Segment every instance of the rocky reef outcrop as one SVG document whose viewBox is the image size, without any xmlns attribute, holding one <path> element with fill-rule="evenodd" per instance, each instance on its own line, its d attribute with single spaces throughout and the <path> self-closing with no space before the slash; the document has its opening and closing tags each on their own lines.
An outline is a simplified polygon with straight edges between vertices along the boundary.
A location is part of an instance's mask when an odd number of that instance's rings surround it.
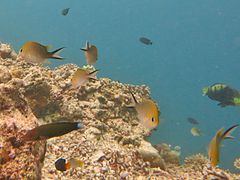
<svg viewBox="0 0 240 180">
<path fill-rule="evenodd" d="M 71 89 L 71 77 L 78 67 L 73 64 L 67 64 L 56 68 L 52 70 L 48 68 L 29 64 L 25 62 L 16 60 L 12 56 L 4 57 L 0 56 L 0 119 L 0 179 L 8 178 L 13 179 L 22 178 L 24 173 L 27 179 L 139 179 L 153 178 L 158 179 L 164 178 L 173 179 L 208 177 L 214 176 L 203 172 L 211 171 L 208 167 L 208 161 L 205 157 L 188 159 L 184 165 L 180 165 L 180 148 L 172 148 L 168 145 L 164 144 L 153 146 L 144 139 L 152 133 L 140 124 L 137 118 L 136 111 L 125 107 L 132 103 L 130 91 L 134 93 L 135 97 L 140 100 L 141 98 L 150 96 L 150 92 L 148 87 L 144 85 L 140 86 L 125 84 L 106 78 L 100 78 L 97 80 L 91 80 L 85 85 L 78 89 Z M 61 137 L 57 137 L 44 141 L 29 142 L 22 145 L 19 140 L 26 131 L 40 124 L 52 122 L 63 121 L 79 121 L 83 123 L 85 128 L 80 130 L 74 131 Z M 59 158 L 77 158 L 84 161 L 84 167 L 61 172 L 56 170 L 54 163 Z M 199 165 L 197 171 L 190 161 Z M 228 173 L 229 177 L 235 177 L 235 175 Z M 214 168 L 213 172 L 217 172 Z"/>
<path fill-rule="evenodd" d="M 26 100 L 21 92 L 22 83 L 20 81 L 10 80 L 5 84 L 1 82 L 0 86 L 0 147 L 0 179 L 41 179 L 41 171 L 46 150 L 46 141 L 31 142 L 27 143 L 22 143 L 21 140 L 22 135 L 30 128 L 34 128 L 38 123 L 37 119 L 32 112 Z M 6 80 L 5 76 L 10 77 L 6 68 L 0 68 L 3 75 L 1 80 Z"/>
</svg>

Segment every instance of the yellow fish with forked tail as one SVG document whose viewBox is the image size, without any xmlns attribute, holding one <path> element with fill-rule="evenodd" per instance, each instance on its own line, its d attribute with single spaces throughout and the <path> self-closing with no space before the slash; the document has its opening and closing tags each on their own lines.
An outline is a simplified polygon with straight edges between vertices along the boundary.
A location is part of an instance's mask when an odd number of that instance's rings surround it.
<svg viewBox="0 0 240 180">
<path fill-rule="evenodd" d="M 19 52 L 18 57 L 19 60 L 24 60 L 30 63 L 35 64 L 41 64 L 49 62 L 46 60 L 49 58 L 62 60 L 63 58 L 58 55 L 58 54 L 64 47 L 58 49 L 52 52 L 48 52 L 48 46 L 41 45 L 40 43 L 36 42 L 26 42 L 22 47 Z"/>
<path fill-rule="evenodd" d="M 216 166 L 218 165 L 219 161 L 220 150 L 221 142 L 225 139 L 233 139 L 233 137 L 229 134 L 239 125 L 235 125 L 224 131 L 224 128 L 219 129 L 216 134 L 212 139 L 209 145 L 208 154 L 210 161 L 211 165 L 215 167 Z"/>
<path fill-rule="evenodd" d="M 79 68 L 73 75 L 71 80 L 72 88 L 74 89 L 79 87 L 83 85 L 89 81 L 89 79 L 93 79 L 96 80 L 95 75 L 96 77 L 96 73 L 100 70 L 95 70 L 91 72 L 88 72 L 88 70 Z"/>
<path fill-rule="evenodd" d="M 86 44 L 86 47 L 85 48 L 81 48 L 81 50 L 85 52 L 84 55 L 85 53 L 85 57 L 88 65 L 92 65 L 95 64 L 98 58 L 98 51 L 96 46 L 91 44 L 91 46 L 87 40 Z"/>
</svg>

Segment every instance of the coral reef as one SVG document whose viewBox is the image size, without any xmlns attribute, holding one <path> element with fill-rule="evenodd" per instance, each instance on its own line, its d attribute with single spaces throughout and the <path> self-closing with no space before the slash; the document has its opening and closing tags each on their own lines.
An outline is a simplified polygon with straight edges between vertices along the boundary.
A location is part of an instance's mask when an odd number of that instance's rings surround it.
<svg viewBox="0 0 240 180">
<path fill-rule="evenodd" d="M 167 144 L 164 143 L 155 145 L 154 146 L 158 151 L 160 155 L 164 161 L 165 163 L 170 164 L 180 165 L 180 157 L 181 151 L 180 153 L 181 148 L 176 146 L 174 149 L 171 149 L 171 146 Z"/>
<path fill-rule="evenodd" d="M 11 177 L 4 174 L 12 172 L 12 179 L 22 178 L 22 173 L 26 174 L 27 179 L 36 179 L 40 178 L 45 179 L 149 179 L 194 179 L 215 177 L 218 175 L 223 177 L 222 171 L 227 177 L 237 177 L 237 175 L 231 174 L 218 169 L 211 169 L 207 167 L 208 161 L 204 156 L 198 155 L 187 158 L 184 165 L 180 165 L 179 157 L 181 153 L 180 147 L 172 148 L 166 144 L 157 145 L 153 147 L 150 143 L 144 140 L 151 132 L 143 127 L 138 121 L 135 110 L 125 107 L 133 102 L 129 93 L 131 89 L 137 99 L 149 96 L 150 92 L 148 87 L 144 85 L 140 86 L 125 84 L 106 78 L 100 78 L 97 80 L 91 80 L 85 85 L 78 89 L 71 89 L 71 78 L 73 73 L 77 70 L 78 66 L 71 64 L 63 65 L 52 70 L 48 68 L 29 64 L 23 61 L 14 60 L 14 58 L 7 57 L 6 59 L 0 58 L 0 90 L 1 94 L 0 101 L 0 113 L 1 117 L 0 130 L 0 179 Z M 77 130 L 63 136 L 54 138 L 48 140 L 45 153 L 45 141 L 30 142 L 23 145 L 19 143 L 19 139 L 27 129 L 34 127 L 38 124 L 60 121 L 81 121 L 84 125 L 84 129 Z M 71 169 L 64 172 L 57 171 L 53 163 L 60 157 L 68 159 L 75 158 L 83 160 L 85 164 L 82 168 Z M 20 163 L 16 164 L 15 160 Z"/>
<path fill-rule="evenodd" d="M 0 179 L 21 179 L 25 178 L 30 179 L 41 179 L 41 170 L 43 163 L 46 147 L 45 148 L 46 143 L 45 141 L 33 142 L 23 144 L 21 141 L 21 137 L 27 129 L 34 127 L 38 124 L 38 120 L 36 118 L 32 113 L 23 96 L 16 88 L 17 88 L 19 84 L 12 81 L 6 84 L 0 84 L 0 92 L 1 96 L 0 101 L 0 162 Z"/>
<path fill-rule="evenodd" d="M 234 167 L 238 169 L 240 169 L 240 158 L 237 158 L 234 162 Z"/>
<path fill-rule="evenodd" d="M 15 51 L 11 48 L 10 44 L 8 44 L 0 43 L 0 58 L 4 59 L 9 58 L 15 60 L 17 57 L 17 55 Z"/>
</svg>

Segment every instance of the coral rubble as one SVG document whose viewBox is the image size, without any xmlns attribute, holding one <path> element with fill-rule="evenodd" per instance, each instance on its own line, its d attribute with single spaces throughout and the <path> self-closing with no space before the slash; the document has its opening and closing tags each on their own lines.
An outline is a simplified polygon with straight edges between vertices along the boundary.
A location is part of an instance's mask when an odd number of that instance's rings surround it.
<svg viewBox="0 0 240 180">
<path fill-rule="evenodd" d="M 129 93 L 131 89 L 136 98 L 149 97 L 150 92 L 147 86 L 136 86 L 122 83 L 106 78 L 101 78 L 97 80 L 91 80 L 85 85 L 78 89 L 71 89 L 71 77 L 78 67 L 72 64 L 63 65 L 53 70 L 47 68 L 29 64 L 25 62 L 16 60 L 10 56 L 4 58 L 0 55 L 0 90 L 1 94 L 0 101 L 0 115 L 1 119 L 0 124 L 0 179 L 9 178 L 22 178 L 22 174 L 25 173 L 28 179 L 37 179 L 41 177 L 43 179 L 145 179 L 149 178 L 154 179 L 197 179 L 205 177 L 208 178 L 223 174 L 217 169 L 210 169 L 207 167 L 208 161 L 204 156 L 198 155 L 187 158 L 184 165 L 180 165 L 179 157 L 180 155 L 180 148 L 171 149 L 169 145 L 161 144 L 154 147 L 148 142 L 144 140 L 151 132 L 143 127 L 138 121 L 135 110 L 125 107 L 133 102 Z M 43 123 L 62 121 L 81 121 L 85 128 L 65 135 L 48 140 L 45 153 L 45 141 L 30 142 L 23 145 L 18 145 L 18 140 L 26 130 Z M 60 157 L 68 159 L 71 158 L 77 158 L 83 160 L 85 164 L 82 168 L 71 169 L 65 172 L 60 172 L 55 169 L 54 162 Z M 226 173 L 226 177 L 236 177 L 234 174 Z M 11 171 L 12 175 L 8 175 Z M 43 159 L 44 163 L 42 168 Z"/>
</svg>

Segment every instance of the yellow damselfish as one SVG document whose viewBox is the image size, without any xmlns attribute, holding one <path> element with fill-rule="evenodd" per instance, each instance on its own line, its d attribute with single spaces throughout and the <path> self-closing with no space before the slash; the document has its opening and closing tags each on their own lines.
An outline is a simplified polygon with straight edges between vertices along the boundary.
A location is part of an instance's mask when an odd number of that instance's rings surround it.
<svg viewBox="0 0 240 180">
<path fill-rule="evenodd" d="M 233 139 L 233 137 L 229 134 L 239 125 L 235 125 L 224 131 L 224 128 L 219 129 L 215 135 L 212 139 L 209 145 L 208 154 L 210 161 L 211 165 L 215 167 L 216 166 L 218 165 L 219 161 L 220 152 L 221 142 L 225 139 Z"/>
<path fill-rule="evenodd" d="M 193 127 L 191 129 L 191 134 L 194 136 L 202 136 L 203 134 L 199 128 Z"/>
<path fill-rule="evenodd" d="M 160 113 L 158 108 L 155 102 L 150 99 L 143 99 L 142 102 L 138 103 L 132 92 L 131 93 L 132 97 L 134 101 L 134 105 L 132 106 L 127 106 L 130 108 L 134 107 L 136 109 L 138 116 L 137 116 L 140 121 L 141 124 L 145 127 L 151 130 L 157 128 L 160 122 L 159 115 Z"/>
<path fill-rule="evenodd" d="M 93 79 L 96 80 L 95 75 L 96 77 L 96 73 L 100 70 L 95 70 L 91 72 L 88 72 L 87 70 L 79 68 L 73 75 L 71 80 L 72 86 L 72 88 L 77 88 L 83 85 L 89 81 L 89 79 Z"/>
<path fill-rule="evenodd" d="M 41 64 L 49 62 L 46 60 L 49 58 L 62 60 L 63 58 L 58 55 L 58 53 L 65 47 L 62 47 L 52 52 L 48 52 L 48 46 L 45 46 L 37 42 L 26 42 L 21 48 L 18 55 L 18 59 L 20 60 L 24 60 L 30 63 L 35 64 Z"/>
<path fill-rule="evenodd" d="M 86 42 L 86 46 L 85 48 L 81 48 L 81 50 L 85 52 L 84 55 L 85 53 L 85 57 L 88 65 L 92 65 L 95 64 L 98 58 L 98 51 L 96 46 L 94 45 L 90 45 L 88 41 Z"/>
</svg>

